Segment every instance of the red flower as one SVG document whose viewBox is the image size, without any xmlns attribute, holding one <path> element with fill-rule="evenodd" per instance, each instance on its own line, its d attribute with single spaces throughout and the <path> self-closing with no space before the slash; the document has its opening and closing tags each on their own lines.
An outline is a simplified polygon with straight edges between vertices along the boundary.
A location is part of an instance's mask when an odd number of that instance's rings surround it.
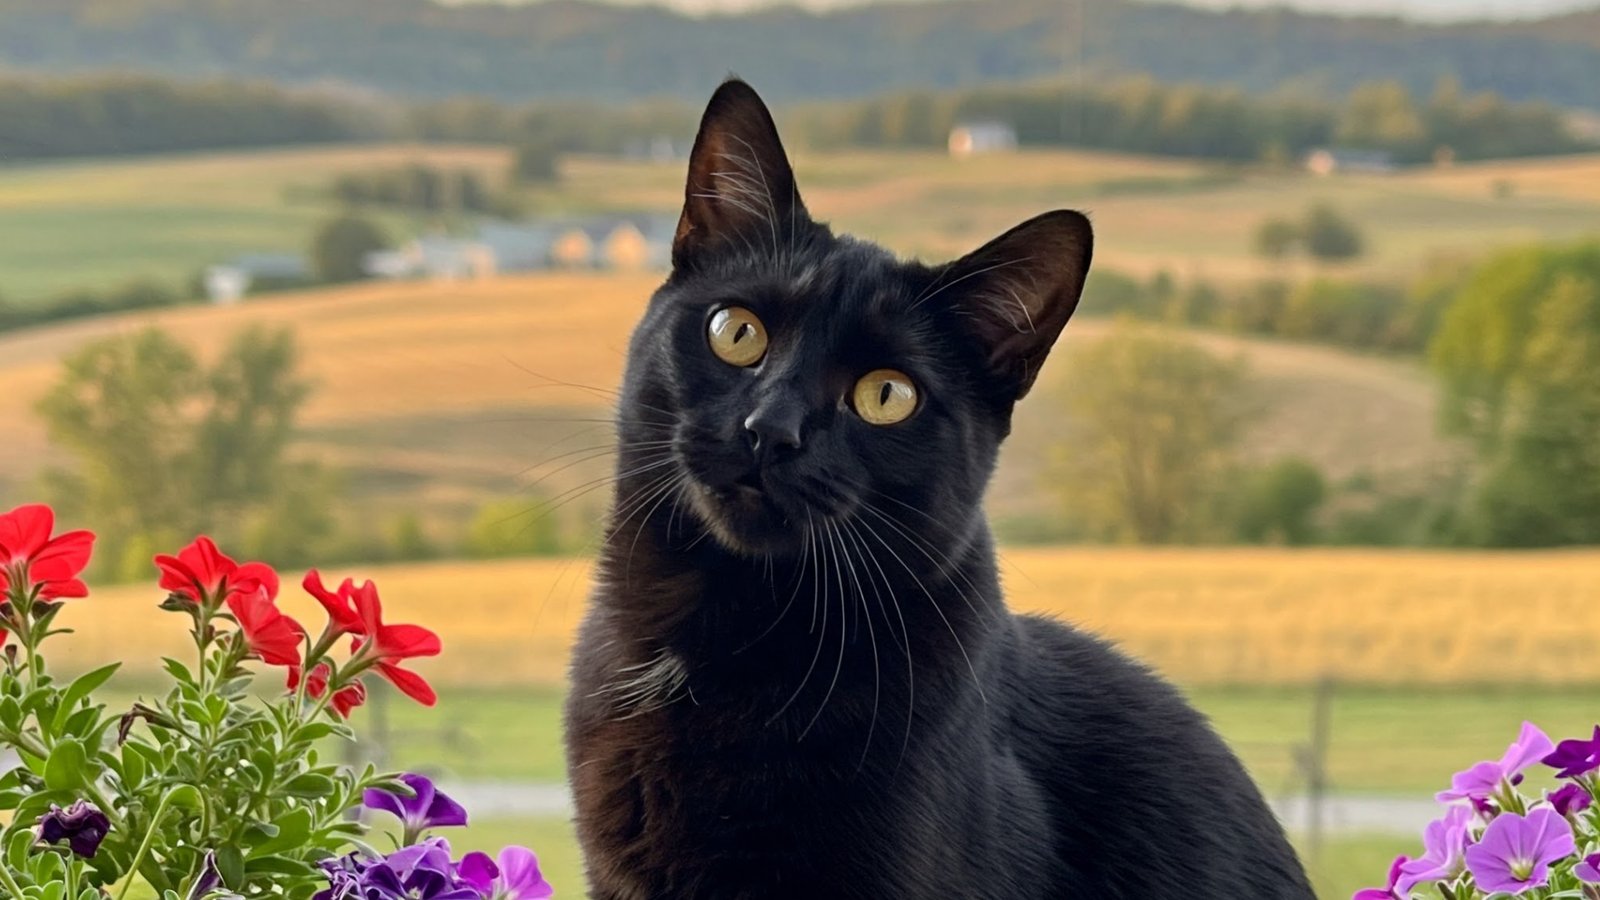
<svg viewBox="0 0 1600 900">
<path fill-rule="evenodd" d="M 300 649 L 305 631 L 295 620 L 279 611 L 265 588 L 259 587 L 254 591 L 247 593 L 234 589 L 227 595 L 227 604 L 254 654 L 268 664 L 298 667 L 301 662 Z"/>
<path fill-rule="evenodd" d="M 263 589 L 269 598 L 276 597 L 279 584 L 278 576 L 272 568 L 263 563 L 251 562 L 240 565 L 220 551 L 209 537 L 199 536 L 175 557 L 163 554 L 153 558 L 162 574 L 158 585 L 171 592 L 182 594 L 199 603 L 216 603 L 237 593 L 250 594 Z"/>
<path fill-rule="evenodd" d="M 341 718 L 348 718 L 351 711 L 365 702 L 367 690 L 359 679 L 335 692 L 331 700 L 331 705 Z M 331 671 L 330 667 L 325 663 L 319 663 L 312 671 L 307 681 L 307 694 L 314 698 L 321 698 L 326 692 Z M 287 688 L 292 691 L 298 687 L 302 668 L 296 664 L 290 668 Z"/>
<path fill-rule="evenodd" d="M 21 584 L 24 590 L 39 586 L 39 598 L 47 600 L 88 596 L 86 585 L 77 577 L 89 562 L 94 536 L 91 532 L 79 530 L 51 537 L 55 516 L 49 506 L 35 504 L 21 506 L 0 516 L 0 594 L 4 594 L 13 584 Z"/>
<path fill-rule="evenodd" d="M 405 694 L 425 705 L 433 706 L 437 699 L 435 692 L 421 676 L 397 665 L 405 659 L 437 655 L 441 650 L 440 640 L 434 632 L 417 625 L 387 625 L 382 622 L 381 602 L 375 585 L 369 580 L 353 591 L 354 606 L 361 619 L 361 636 L 354 641 L 354 651 L 359 653 L 370 643 L 368 653 L 376 656 L 375 669 Z"/>
<path fill-rule="evenodd" d="M 331 701 L 331 705 L 340 716 L 347 719 L 353 709 L 364 704 L 367 696 L 364 684 L 359 679 L 335 692 Z"/>
<path fill-rule="evenodd" d="M 327 612 L 335 634 L 354 633 L 363 633 L 363 624 L 360 615 L 355 609 L 352 596 L 355 590 L 353 579 L 346 578 L 339 587 L 337 593 L 329 592 L 324 586 L 319 572 L 314 569 L 308 571 L 302 583 L 303 588 L 322 604 Z"/>
</svg>

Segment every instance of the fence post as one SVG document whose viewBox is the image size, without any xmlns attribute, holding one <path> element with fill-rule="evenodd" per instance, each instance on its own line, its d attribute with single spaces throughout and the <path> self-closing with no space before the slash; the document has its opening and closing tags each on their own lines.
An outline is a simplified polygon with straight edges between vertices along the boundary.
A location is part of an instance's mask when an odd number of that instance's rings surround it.
<svg viewBox="0 0 1600 900">
<path fill-rule="evenodd" d="M 1327 760 L 1331 735 L 1331 710 L 1335 684 L 1331 677 L 1323 677 L 1314 687 L 1310 744 L 1305 760 L 1307 789 L 1307 852 L 1312 861 L 1319 861 L 1323 845 L 1325 803 L 1329 785 L 1327 770 Z"/>
</svg>

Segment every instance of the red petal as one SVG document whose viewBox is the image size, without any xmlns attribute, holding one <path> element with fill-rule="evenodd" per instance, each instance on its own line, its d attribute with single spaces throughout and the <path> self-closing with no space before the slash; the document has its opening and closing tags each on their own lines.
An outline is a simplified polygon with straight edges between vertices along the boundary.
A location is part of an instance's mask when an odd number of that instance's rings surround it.
<svg viewBox="0 0 1600 900">
<path fill-rule="evenodd" d="M 382 628 L 382 610 L 381 601 L 374 583 L 369 580 L 353 591 L 354 604 L 362 623 L 362 633 L 375 636 Z"/>
<path fill-rule="evenodd" d="M 92 551 L 92 545 L 95 538 L 94 534 L 85 530 L 79 530 L 60 535 L 48 541 L 42 549 L 32 557 L 32 566 L 50 565 L 57 566 L 70 571 L 74 575 L 81 571 L 88 565 Z"/>
<path fill-rule="evenodd" d="M 0 551 L 0 565 L 18 558 L 27 559 L 35 555 L 48 541 L 54 525 L 54 514 L 50 507 L 41 504 L 22 505 L 5 514 L 0 514 Z"/>
<path fill-rule="evenodd" d="M 419 674 L 385 662 L 379 662 L 376 666 L 376 670 L 405 694 L 425 706 L 434 706 L 437 700 L 437 695 L 428 683 Z"/>
<path fill-rule="evenodd" d="M 154 563 L 162 573 L 158 583 L 161 588 L 170 592 L 182 593 L 199 603 L 203 587 L 196 576 L 181 559 L 170 555 L 162 554 L 154 557 Z"/>
<path fill-rule="evenodd" d="M 269 599 L 276 599 L 279 587 L 279 576 L 270 566 L 259 562 L 250 562 L 237 567 L 229 578 L 230 590 L 237 590 L 250 593 L 258 589 L 264 589 Z"/>
<path fill-rule="evenodd" d="M 375 638 L 379 657 L 387 659 L 398 659 L 439 655 L 441 648 L 440 639 L 434 632 L 417 625 L 402 624 L 382 627 Z"/>
<path fill-rule="evenodd" d="M 261 590 L 251 594 L 232 594 L 226 599 L 229 607 L 252 649 L 265 663 L 296 666 L 300 664 L 300 648 L 304 631 L 296 621 L 280 612 Z"/>
<path fill-rule="evenodd" d="M 209 594 L 214 592 L 220 585 L 224 578 L 230 577 L 237 568 L 235 561 L 223 554 L 209 537 L 201 535 L 179 553 L 179 560 L 185 564 L 203 590 Z"/>
<path fill-rule="evenodd" d="M 359 633 L 363 631 L 361 619 L 353 607 L 350 596 L 354 589 L 353 581 L 347 578 L 341 585 L 337 594 L 327 591 L 322 582 L 320 572 L 314 569 L 308 572 L 302 582 L 303 588 L 323 606 L 336 630 L 342 633 Z"/>
<path fill-rule="evenodd" d="M 42 599 L 48 600 L 87 597 L 89 593 L 87 587 L 83 581 L 75 578 L 69 580 L 44 582 L 41 588 L 40 595 Z"/>
</svg>

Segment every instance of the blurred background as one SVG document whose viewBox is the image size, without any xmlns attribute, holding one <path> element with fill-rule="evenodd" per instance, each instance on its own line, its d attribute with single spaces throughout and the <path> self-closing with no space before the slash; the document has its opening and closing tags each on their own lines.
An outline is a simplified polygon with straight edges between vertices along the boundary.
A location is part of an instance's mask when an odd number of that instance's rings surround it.
<svg viewBox="0 0 1600 900">
<path fill-rule="evenodd" d="M 94 598 L 72 602 L 51 659 L 69 669 L 126 656 L 128 698 L 159 685 L 157 654 L 182 652 L 181 624 L 159 613 L 150 556 L 209 532 L 233 555 L 283 566 L 375 578 L 395 619 L 438 628 L 446 653 L 424 669 L 444 695 L 433 711 L 380 692 L 356 718 L 363 757 L 440 776 L 476 815 L 462 845 L 531 844 L 563 897 L 583 894 L 564 790 L 559 711 L 569 640 L 583 608 L 610 466 L 608 414 L 629 331 L 663 272 L 699 106 L 728 71 L 747 77 L 772 102 L 813 213 L 907 255 L 948 259 L 1037 212 L 1064 205 L 1091 212 L 1100 238 L 1086 300 L 1020 415 L 989 502 L 1014 607 L 1057 614 L 1107 636 L 1180 683 L 1238 750 L 1288 823 L 1327 898 L 1380 881 L 1395 853 L 1416 851 L 1432 796 L 1458 767 L 1500 754 L 1525 717 L 1564 737 L 1600 720 L 1600 519 L 1600 14 L 1593 0 L 1300 0 L 1290 5 L 1069 0 L 938 0 L 793 6 L 685 1 L 621 6 L 574 0 L 512 5 L 401 0 L 0 0 L 0 509 L 40 499 L 98 535 Z M 312 622 L 312 604 L 287 588 L 285 603 Z"/>
</svg>

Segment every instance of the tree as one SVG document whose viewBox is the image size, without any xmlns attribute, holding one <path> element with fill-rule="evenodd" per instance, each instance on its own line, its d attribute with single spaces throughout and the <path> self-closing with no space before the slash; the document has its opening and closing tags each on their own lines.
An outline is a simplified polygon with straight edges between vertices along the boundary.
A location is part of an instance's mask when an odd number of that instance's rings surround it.
<svg viewBox="0 0 1600 900">
<path fill-rule="evenodd" d="M 358 280 L 368 277 L 364 267 L 365 258 L 371 253 L 388 248 L 391 244 L 382 229 L 370 220 L 351 215 L 345 215 L 328 222 L 318 230 L 312 242 L 311 255 L 313 270 L 319 280 L 326 283 L 340 283 Z"/>
<path fill-rule="evenodd" d="M 1331 206 L 1319 204 L 1309 210 L 1301 228 L 1307 250 L 1316 258 L 1325 261 L 1342 261 L 1357 257 L 1363 252 L 1364 242 L 1358 227 Z"/>
<path fill-rule="evenodd" d="M 545 183 L 554 181 L 559 177 L 558 167 L 559 153 L 551 141 L 539 139 L 528 139 L 519 143 L 515 149 L 512 170 L 512 176 L 515 181 L 523 183 Z"/>
<path fill-rule="evenodd" d="M 1600 380 L 1600 241 L 1562 247 L 1534 247 L 1502 253 L 1482 266 L 1466 282 L 1447 309 L 1429 350 L 1431 363 L 1444 384 L 1443 423 L 1448 430 L 1469 439 L 1477 455 L 1480 474 L 1468 520 L 1469 539 L 1483 544 L 1530 546 L 1600 543 Z"/>
<path fill-rule="evenodd" d="M 291 333 L 256 328 L 239 333 L 208 370 L 189 349 L 158 329 L 93 342 L 66 359 L 62 376 L 38 404 L 52 441 L 73 457 L 74 465 L 47 474 L 57 507 L 97 521 L 103 547 L 100 557 L 132 567 L 116 574 L 135 574 L 147 568 L 149 554 L 162 547 L 178 546 L 203 532 L 234 545 L 250 536 L 270 535 L 279 547 L 317 537 L 328 527 L 328 495 L 319 472 L 286 456 L 296 417 L 309 387 L 294 373 L 296 357 Z M 301 561 L 270 552 L 260 555 L 280 564 Z"/>
<path fill-rule="evenodd" d="M 1068 356 L 1066 408 L 1073 436 L 1060 450 L 1063 495 L 1070 513 L 1108 536 L 1148 543 L 1165 543 L 1201 537 L 1209 503 L 1223 473 L 1230 469 L 1236 443 L 1248 416 L 1248 405 L 1242 398 L 1243 365 L 1219 358 L 1192 341 L 1170 332 L 1122 321 L 1102 342 L 1075 350 Z"/>
<path fill-rule="evenodd" d="M 1236 517 L 1237 533 L 1241 539 L 1253 543 L 1276 541 L 1292 545 L 1303 545 L 1311 542 L 1315 535 L 1314 515 L 1326 498 L 1326 485 L 1319 468 L 1304 459 L 1290 457 L 1282 459 L 1246 477 L 1238 494 Z"/>
<path fill-rule="evenodd" d="M 1300 226 L 1289 220 L 1274 217 L 1263 221 L 1257 230 L 1255 237 L 1255 246 L 1258 254 L 1266 258 L 1275 260 L 1282 259 L 1290 255 L 1301 238 Z"/>
</svg>

